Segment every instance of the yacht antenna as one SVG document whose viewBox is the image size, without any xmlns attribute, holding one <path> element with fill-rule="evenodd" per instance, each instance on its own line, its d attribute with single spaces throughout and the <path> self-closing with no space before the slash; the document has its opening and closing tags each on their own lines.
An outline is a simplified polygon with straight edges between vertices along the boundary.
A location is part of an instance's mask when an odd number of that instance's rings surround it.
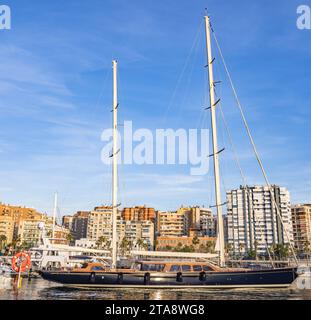
<svg viewBox="0 0 311 320">
<path fill-rule="evenodd" d="M 53 216 L 52 233 L 52 239 L 56 238 L 55 237 L 55 232 L 56 216 L 57 210 L 58 196 L 57 192 L 55 192 L 54 197 L 54 201 Z"/>
</svg>

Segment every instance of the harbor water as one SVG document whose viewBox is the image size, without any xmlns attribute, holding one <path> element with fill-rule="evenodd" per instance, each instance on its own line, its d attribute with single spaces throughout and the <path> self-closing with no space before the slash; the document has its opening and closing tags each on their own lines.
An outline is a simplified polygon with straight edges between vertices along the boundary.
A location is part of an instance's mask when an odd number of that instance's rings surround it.
<svg viewBox="0 0 311 320">
<path fill-rule="evenodd" d="M 27 278 L 23 279 L 22 286 L 18 291 L 13 285 L 13 280 L 8 278 L 0 280 L 0 300 L 189 300 L 281 300 L 311 300 L 311 289 L 300 290 L 295 287 L 284 289 L 209 289 L 205 288 L 193 289 L 135 289 L 135 295 L 132 289 L 96 289 L 98 290 L 68 288 L 58 284 L 46 281 L 40 278 L 31 279 L 29 282 Z"/>
</svg>

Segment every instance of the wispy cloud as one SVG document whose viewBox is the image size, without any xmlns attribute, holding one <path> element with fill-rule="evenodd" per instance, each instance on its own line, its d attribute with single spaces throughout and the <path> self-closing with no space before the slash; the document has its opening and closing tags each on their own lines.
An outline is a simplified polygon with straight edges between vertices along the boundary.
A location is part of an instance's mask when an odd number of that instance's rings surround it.
<svg viewBox="0 0 311 320">
<path fill-rule="evenodd" d="M 14 27 L 9 33 L 1 34 L 0 49 L 0 181 L 1 201 L 34 206 L 43 211 L 51 211 L 54 191 L 59 189 L 66 214 L 81 209 L 89 209 L 99 203 L 109 203 L 111 196 L 111 168 L 102 164 L 100 160 L 101 143 L 100 132 L 111 125 L 111 58 L 119 59 L 119 119 L 133 119 L 136 127 L 157 128 L 161 126 L 193 128 L 210 126 L 209 113 L 202 116 L 201 107 L 206 101 L 207 92 L 203 30 L 202 37 L 189 60 L 189 65 L 169 112 L 165 111 L 200 24 L 206 1 L 182 2 L 175 0 L 169 3 L 138 1 L 134 4 L 127 1 L 75 1 L 69 0 L 60 5 L 56 2 L 42 2 L 14 7 Z M 295 8 L 281 1 L 241 4 L 221 0 L 209 2 L 209 7 L 215 28 L 259 150 L 272 182 L 279 182 L 291 191 L 293 201 L 309 201 L 310 187 L 308 183 L 310 150 L 307 145 L 310 138 L 308 123 L 310 117 L 309 94 L 310 73 L 306 71 L 311 62 L 307 54 L 311 49 L 309 34 L 299 32 L 295 27 Z M 211 171 L 207 177 L 192 177 L 179 166 L 159 167 L 130 166 L 120 169 L 120 195 L 123 205 L 146 203 L 162 209 L 173 209 L 183 203 L 213 204 L 209 196 L 214 191 L 210 181 Z M 263 182 L 230 92 L 215 49 L 215 74 L 224 84 L 216 89 L 221 93 L 223 107 L 244 169 L 250 183 Z M 219 145 L 227 147 L 221 156 L 222 176 L 226 187 L 237 187 L 241 181 L 220 120 L 219 125 Z"/>
</svg>

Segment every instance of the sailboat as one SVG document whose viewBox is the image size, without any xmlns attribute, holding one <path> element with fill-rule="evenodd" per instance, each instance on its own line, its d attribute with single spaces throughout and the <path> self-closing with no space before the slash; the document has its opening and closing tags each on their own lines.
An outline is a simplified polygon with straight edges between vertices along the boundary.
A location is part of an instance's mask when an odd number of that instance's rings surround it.
<svg viewBox="0 0 311 320">
<path fill-rule="evenodd" d="M 243 268 L 226 268 L 225 254 L 224 235 L 221 196 L 219 178 L 219 153 L 217 139 L 216 114 L 215 110 L 217 103 L 214 91 L 213 62 L 211 42 L 211 29 L 210 18 L 206 14 L 205 19 L 207 62 L 209 81 L 209 90 L 212 132 L 214 181 L 218 226 L 217 249 L 219 253 L 219 264 L 205 261 L 177 261 L 168 260 L 146 261 L 137 261 L 128 269 L 118 268 L 117 261 L 117 212 L 118 208 L 117 195 L 117 177 L 118 171 L 117 162 L 119 150 L 117 143 L 117 111 L 118 107 L 117 84 L 117 61 L 113 60 L 112 64 L 113 70 L 113 120 L 112 124 L 113 130 L 113 148 L 111 157 L 113 158 L 112 173 L 112 262 L 108 267 L 98 263 L 86 263 L 80 268 L 73 269 L 69 271 L 42 271 L 41 275 L 44 279 L 57 282 L 67 286 L 80 287 L 105 288 L 133 287 L 146 288 L 187 288 L 191 287 L 222 288 L 251 287 L 289 287 L 298 276 L 297 268 L 293 267 L 258 270 Z"/>
</svg>

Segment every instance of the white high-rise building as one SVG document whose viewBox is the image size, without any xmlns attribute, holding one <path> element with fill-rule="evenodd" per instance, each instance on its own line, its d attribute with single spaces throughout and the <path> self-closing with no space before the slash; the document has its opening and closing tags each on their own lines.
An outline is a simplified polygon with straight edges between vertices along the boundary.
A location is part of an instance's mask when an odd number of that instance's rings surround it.
<svg viewBox="0 0 311 320">
<path fill-rule="evenodd" d="M 286 188 L 273 185 L 272 188 L 275 199 L 279 207 L 282 220 L 279 217 L 276 210 L 273 205 L 270 192 L 268 186 L 239 186 L 241 187 L 227 192 L 227 213 L 228 235 L 228 242 L 233 253 L 237 255 L 243 255 L 257 248 L 257 255 L 267 255 L 267 247 L 269 248 L 275 244 L 288 244 L 290 241 L 293 245 L 293 230 L 291 213 L 290 196 Z M 288 238 L 284 229 L 287 230 Z"/>
</svg>

